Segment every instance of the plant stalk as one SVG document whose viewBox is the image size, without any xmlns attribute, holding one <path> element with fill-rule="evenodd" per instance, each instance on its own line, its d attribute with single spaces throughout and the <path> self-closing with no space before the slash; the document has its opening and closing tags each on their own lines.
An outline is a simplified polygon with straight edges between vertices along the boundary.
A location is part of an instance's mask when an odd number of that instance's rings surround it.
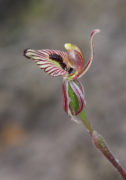
<svg viewBox="0 0 126 180">
<path fill-rule="evenodd" d="M 109 161 L 116 169 L 123 179 L 124 180 L 126 180 L 126 173 L 124 169 L 122 167 L 117 159 L 113 154 L 108 147 L 108 146 L 105 141 L 103 137 L 91 127 L 91 125 L 88 120 L 86 116 L 86 114 L 84 110 L 77 116 L 81 119 L 81 120 L 88 131 L 92 139 L 93 143 L 96 147 L 98 149 L 102 152 L 102 153 Z"/>
</svg>

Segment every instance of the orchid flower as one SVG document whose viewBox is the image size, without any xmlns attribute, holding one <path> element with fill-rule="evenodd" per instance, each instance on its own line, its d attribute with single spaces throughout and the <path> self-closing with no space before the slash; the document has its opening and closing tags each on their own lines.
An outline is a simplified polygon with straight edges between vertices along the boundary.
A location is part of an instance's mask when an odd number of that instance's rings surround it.
<svg viewBox="0 0 126 180">
<path fill-rule="evenodd" d="M 38 66 L 47 73 L 52 76 L 62 76 L 63 78 L 63 84 L 62 88 L 63 92 L 63 103 L 64 109 L 67 114 L 71 116 L 72 119 L 74 119 L 74 116 L 78 115 L 82 110 L 85 106 L 84 92 L 83 87 L 79 81 L 78 80 L 81 76 L 85 74 L 89 68 L 92 62 L 94 53 L 93 44 L 93 38 L 96 33 L 100 32 L 100 29 L 96 29 L 91 33 L 90 38 L 90 57 L 86 65 L 85 66 L 84 60 L 84 56 L 82 52 L 79 47 L 75 45 L 70 43 L 66 43 L 64 46 L 67 51 L 54 50 L 46 49 L 38 50 L 26 49 L 24 52 L 24 56 L 35 61 Z"/>
<path fill-rule="evenodd" d="M 66 43 L 65 45 L 66 53 L 65 51 L 55 50 L 46 49 L 38 50 L 26 49 L 24 52 L 24 56 L 35 61 L 37 65 L 47 73 L 52 76 L 62 76 L 63 78 L 62 90 L 63 96 L 63 106 L 65 111 L 73 120 L 77 121 L 76 118 L 77 116 L 82 121 L 91 136 L 93 144 L 94 144 L 96 148 L 100 150 L 102 153 L 111 163 L 118 171 L 124 180 L 126 180 L 126 174 L 125 170 L 124 170 L 107 145 L 104 139 L 98 132 L 93 129 L 91 125 L 86 116 L 85 109 L 84 109 L 86 104 L 84 96 L 84 90 L 82 85 L 79 81 L 78 79 L 86 73 L 91 65 L 93 58 L 94 55 L 93 40 L 94 35 L 101 31 L 98 29 L 96 29 L 91 33 L 90 38 L 90 57 L 85 66 L 84 57 L 84 56 L 80 48 L 75 45 L 70 43 Z"/>
</svg>

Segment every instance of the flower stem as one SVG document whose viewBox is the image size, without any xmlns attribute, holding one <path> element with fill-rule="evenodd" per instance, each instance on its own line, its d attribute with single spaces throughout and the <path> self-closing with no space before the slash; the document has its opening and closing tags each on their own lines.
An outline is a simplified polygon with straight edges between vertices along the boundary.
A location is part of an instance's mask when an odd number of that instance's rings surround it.
<svg viewBox="0 0 126 180">
<path fill-rule="evenodd" d="M 126 180 L 126 173 L 125 171 L 121 166 L 119 162 L 116 158 L 112 153 L 108 147 L 104 139 L 100 134 L 95 131 L 93 131 L 92 136 L 92 140 L 94 144 L 104 155 L 111 163 L 117 170 L 120 174 L 124 180 Z"/>
<path fill-rule="evenodd" d="M 91 136 L 92 136 L 93 130 L 93 128 L 92 128 L 90 123 L 87 118 L 86 114 L 84 110 L 82 110 L 79 115 L 78 115 L 84 125 L 88 131 Z"/>
<path fill-rule="evenodd" d="M 105 141 L 103 137 L 91 127 L 91 125 L 88 120 L 86 116 L 86 114 L 84 110 L 79 114 L 79 117 L 85 126 L 91 136 L 93 143 L 96 147 L 98 149 L 102 152 L 102 153 L 110 162 L 116 169 L 122 177 L 125 180 L 126 180 L 126 173 L 124 169 L 122 167 L 119 162 L 116 158 L 112 153 L 108 147 L 108 146 Z"/>
</svg>

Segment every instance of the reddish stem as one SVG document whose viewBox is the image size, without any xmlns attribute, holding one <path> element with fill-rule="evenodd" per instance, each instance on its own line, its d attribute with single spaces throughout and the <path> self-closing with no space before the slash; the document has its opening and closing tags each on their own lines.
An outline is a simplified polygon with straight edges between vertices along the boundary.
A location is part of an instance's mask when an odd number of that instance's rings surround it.
<svg viewBox="0 0 126 180">
<path fill-rule="evenodd" d="M 122 167 L 119 162 L 116 158 L 112 153 L 108 147 L 108 146 L 103 137 L 91 127 L 91 125 L 88 120 L 86 116 L 86 114 L 84 110 L 79 114 L 79 117 L 82 121 L 88 131 L 92 138 L 93 144 L 97 147 L 95 148 L 99 149 L 110 162 L 117 170 L 124 180 L 126 180 L 126 173 L 124 169 Z"/>
<path fill-rule="evenodd" d="M 95 144 L 95 145 L 104 155 L 111 163 L 117 170 L 124 180 L 126 180 L 126 173 L 124 169 L 122 167 L 119 162 L 109 149 L 105 142 L 105 141 L 102 136 L 95 131 L 93 131 L 92 136 L 93 143 Z"/>
</svg>

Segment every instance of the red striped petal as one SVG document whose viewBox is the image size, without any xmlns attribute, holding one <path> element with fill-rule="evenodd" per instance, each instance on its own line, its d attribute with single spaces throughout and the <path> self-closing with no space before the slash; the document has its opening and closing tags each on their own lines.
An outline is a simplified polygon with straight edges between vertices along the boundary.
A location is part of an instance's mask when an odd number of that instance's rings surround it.
<svg viewBox="0 0 126 180">
<path fill-rule="evenodd" d="M 70 116 L 72 120 L 77 121 L 75 116 L 79 114 L 83 109 L 84 108 L 86 103 L 85 104 L 84 94 L 84 90 L 82 85 L 78 80 L 70 81 L 64 80 L 63 83 L 62 87 L 63 97 L 63 106 L 66 113 Z M 75 105 L 73 108 L 73 104 L 72 106 L 71 101 L 78 104 L 78 108 L 76 110 Z M 68 91 L 70 87 L 75 95 L 70 95 Z M 73 98 L 75 98 L 76 95 L 77 101 Z"/>
<path fill-rule="evenodd" d="M 90 50 L 91 54 L 90 52 L 90 57 L 87 63 L 82 69 L 78 75 L 77 77 L 79 77 L 79 78 L 85 74 L 87 72 L 91 65 L 93 60 L 94 54 L 93 40 L 93 38 L 96 34 L 100 32 L 100 30 L 99 29 L 95 29 L 95 31 L 94 29 L 90 36 Z"/>
<path fill-rule="evenodd" d="M 85 108 L 86 101 L 85 103 L 84 94 L 84 90 L 82 84 L 77 80 L 73 80 L 75 81 L 70 81 L 70 85 L 73 91 L 77 97 L 78 98 L 79 106 L 78 110 L 75 112 L 73 112 L 74 115 L 78 115 L 82 110 L 84 106 Z"/>
</svg>

